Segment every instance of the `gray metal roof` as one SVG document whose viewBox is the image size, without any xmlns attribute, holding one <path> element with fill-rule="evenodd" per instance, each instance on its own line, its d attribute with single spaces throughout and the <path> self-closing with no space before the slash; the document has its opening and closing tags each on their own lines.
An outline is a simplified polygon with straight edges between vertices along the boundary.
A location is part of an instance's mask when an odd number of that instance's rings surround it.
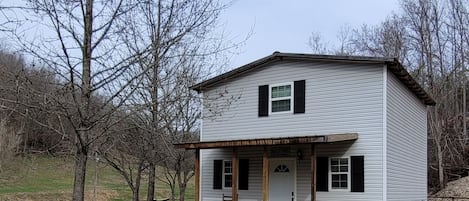
<svg viewBox="0 0 469 201">
<path fill-rule="evenodd" d="M 411 91 L 426 105 L 435 105 L 436 103 L 432 98 L 413 78 L 396 58 L 380 57 L 349 56 L 326 55 L 308 54 L 286 53 L 274 52 L 273 54 L 257 60 L 212 78 L 199 83 L 190 88 L 200 92 L 243 75 L 256 69 L 272 63 L 284 60 L 320 61 L 336 62 L 378 63 L 382 63 L 387 65 L 389 70 L 403 83 L 407 86 L 407 88 Z"/>
</svg>

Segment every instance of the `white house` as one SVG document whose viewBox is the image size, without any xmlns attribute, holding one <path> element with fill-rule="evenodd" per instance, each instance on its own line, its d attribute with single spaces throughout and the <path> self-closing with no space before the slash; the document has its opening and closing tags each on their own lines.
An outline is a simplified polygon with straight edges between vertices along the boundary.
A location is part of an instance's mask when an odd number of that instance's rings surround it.
<svg viewBox="0 0 469 201">
<path fill-rule="evenodd" d="M 276 52 L 271 55 L 205 81 L 191 87 L 199 92 L 204 99 L 202 130 L 199 142 L 175 145 L 181 148 L 196 149 L 195 200 L 212 201 L 226 199 L 252 201 L 256 200 L 269 201 L 285 200 L 300 201 L 368 201 L 391 200 L 419 201 L 427 199 L 427 119 L 426 106 L 436 103 L 409 74 L 395 58 L 340 56 L 282 53 Z"/>
</svg>

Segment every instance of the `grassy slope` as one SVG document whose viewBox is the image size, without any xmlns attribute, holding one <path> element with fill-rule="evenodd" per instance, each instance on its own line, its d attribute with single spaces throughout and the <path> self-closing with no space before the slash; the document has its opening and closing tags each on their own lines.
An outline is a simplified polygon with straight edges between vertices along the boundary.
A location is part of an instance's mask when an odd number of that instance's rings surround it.
<svg viewBox="0 0 469 201">
<path fill-rule="evenodd" d="M 17 158 L 10 162 L 0 173 L 0 201 L 15 200 L 71 200 L 71 192 L 73 185 L 73 159 L 62 157 L 34 156 L 30 156 L 27 158 Z M 122 201 L 131 199 L 131 192 L 122 177 L 110 167 L 101 163 L 98 167 L 97 196 L 97 200 L 102 201 Z M 86 200 L 94 200 L 93 187 L 95 169 L 95 165 L 94 161 L 89 161 L 87 172 L 86 189 Z M 170 192 L 169 187 L 161 182 L 157 182 L 156 196 L 159 198 L 169 197 Z M 189 185 L 186 194 L 186 200 L 193 200 L 193 185 Z M 142 201 L 146 196 L 146 181 L 145 177 L 142 181 L 141 192 L 141 197 Z"/>
</svg>

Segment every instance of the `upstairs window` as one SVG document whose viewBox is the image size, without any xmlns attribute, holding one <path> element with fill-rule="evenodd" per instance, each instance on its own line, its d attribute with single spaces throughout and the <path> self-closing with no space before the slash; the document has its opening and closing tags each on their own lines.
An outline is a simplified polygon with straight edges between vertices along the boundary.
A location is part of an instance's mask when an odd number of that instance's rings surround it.
<svg viewBox="0 0 469 201">
<path fill-rule="evenodd" d="M 305 113 L 305 80 L 298 80 L 293 82 L 280 84 L 268 85 L 263 85 L 259 86 L 258 103 L 258 117 L 266 117 L 273 113 L 287 113 L 300 114 Z"/>
<path fill-rule="evenodd" d="M 281 84 L 279 85 L 271 85 L 270 88 L 270 111 L 271 113 L 280 112 L 288 112 L 292 111 L 292 84 Z"/>
</svg>

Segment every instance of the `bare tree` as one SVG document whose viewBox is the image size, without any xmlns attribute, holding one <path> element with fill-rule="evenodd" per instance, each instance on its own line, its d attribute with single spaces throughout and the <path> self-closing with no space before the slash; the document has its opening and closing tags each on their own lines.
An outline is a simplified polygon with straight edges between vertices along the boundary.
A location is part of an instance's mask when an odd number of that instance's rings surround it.
<svg viewBox="0 0 469 201">
<path fill-rule="evenodd" d="M 129 28 L 123 33 L 126 38 L 126 48 L 133 54 L 137 52 L 146 52 L 139 55 L 136 69 L 140 69 L 144 71 L 135 71 L 136 74 L 144 73 L 142 84 L 136 86 L 137 91 L 129 102 L 133 105 L 139 105 L 139 119 L 145 119 L 149 121 L 140 121 L 139 127 L 147 132 L 145 145 L 149 153 L 145 159 L 148 164 L 148 190 L 147 201 L 153 201 L 154 195 L 157 162 L 162 158 L 161 154 L 172 149 L 172 141 L 164 136 L 168 133 L 177 133 L 168 131 L 177 117 L 174 111 L 174 105 L 181 101 L 182 95 L 177 97 L 172 94 L 180 88 L 189 86 L 180 84 L 191 75 L 192 71 L 185 71 L 194 67 L 194 71 L 210 73 L 210 67 L 217 63 L 211 64 L 206 62 L 228 47 L 223 44 L 221 39 L 210 33 L 215 27 L 219 14 L 226 6 L 215 0 L 192 1 L 188 0 L 147 0 L 133 11 L 128 13 L 124 26 Z M 191 94 L 182 94 L 186 96 Z"/>
<path fill-rule="evenodd" d="M 120 33 L 124 28 L 116 26 L 116 22 L 126 13 L 137 5 L 136 2 L 119 0 L 119 1 L 97 1 L 92 0 L 70 1 L 55 1 L 29 0 L 10 7 L 17 19 L 9 21 L 7 34 L 14 41 L 19 50 L 49 69 L 53 72 L 59 81 L 56 93 L 52 96 L 43 93 L 41 97 L 44 101 L 44 108 L 35 108 L 54 116 L 57 123 L 35 121 L 40 125 L 48 128 L 74 144 L 75 174 L 72 200 L 79 201 L 84 200 L 84 185 L 86 170 L 87 158 L 95 143 L 105 135 L 111 127 L 121 120 L 111 119 L 112 114 L 123 104 L 133 91 L 131 85 L 139 81 L 139 75 L 127 76 L 122 80 L 130 65 L 135 61 L 135 56 L 123 51 L 123 42 Z M 37 30 L 36 34 L 26 34 L 33 28 Z M 30 115 L 22 112 L 22 116 Z M 25 104 L 17 101 L 17 104 Z"/>
<path fill-rule="evenodd" d="M 139 201 L 140 186 L 142 179 L 143 173 L 147 168 L 147 164 L 145 160 L 148 153 L 144 146 L 146 139 L 142 130 L 135 126 L 133 117 L 126 117 L 122 123 L 112 128 L 113 135 L 108 137 L 100 147 L 101 154 L 107 162 L 109 164 L 123 176 L 132 193 L 132 201 Z"/>
<path fill-rule="evenodd" d="M 322 36 L 319 32 L 312 32 L 310 36 L 308 41 L 308 45 L 313 53 L 316 54 L 325 54 L 329 53 L 328 47 L 327 47 L 328 45 L 324 40 Z"/>
</svg>

